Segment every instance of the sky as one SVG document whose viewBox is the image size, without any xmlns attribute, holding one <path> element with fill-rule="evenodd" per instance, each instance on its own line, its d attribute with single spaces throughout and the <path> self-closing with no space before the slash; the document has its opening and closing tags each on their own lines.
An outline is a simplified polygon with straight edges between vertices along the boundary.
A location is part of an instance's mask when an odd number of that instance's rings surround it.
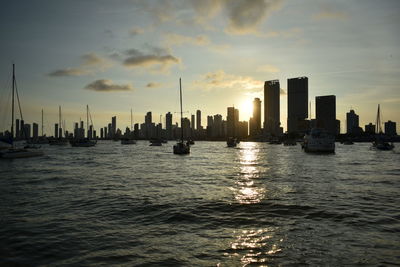
<svg viewBox="0 0 400 267">
<path fill-rule="evenodd" d="M 62 114 L 68 130 L 72 129 L 73 122 L 86 118 L 86 105 L 89 105 L 95 128 L 106 126 L 113 116 L 117 115 L 117 127 L 123 129 L 130 124 L 130 110 L 133 109 L 133 123 L 143 123 L 145 112 L 152 111 L 154 122 L 165 121 L 165 113 L 172 112 L 174 121 L 179 121 L 179 78 L 182 78 L 184 116 L 188 116 L 202 110 L 202 125 L 206 127 L 206 115 L 222 114 L 226 118 L 227 106 L 239 107 L 240 120 L 248 120 L 251 115 L 251 103 L 255 96 L 263 100 L 263 81 L 279 79 L 281 88 L 281 124 L 286 131 L 287 111 L 287 79 L 304 76 L 309 77 L 309 98 L 312 108 L 311 116 L 315 118 L 315 96 L 336 95 L 337 117 L 341 122 L 341 131 L 345 132 L 345 114 L 352 108 L 360 117 L 360 127 L 375 121 L 377 106 L 381 105 L 382 121 L 396 121 L 398 133 L 400 120 L 400 0 L 341 0 L 331 1 L 309 0 L 163 0 L 156 1 L 110 0 L 22 0 L 3 3 L 0 13 L 0 132 L 11 128 L 11 83 L 12 63 L 16 64 L 16 77 L 23 115 L 26 123 L 41 122 L 41 112 L 43 108 L 45 133 L 52 135 L 54 125 L 58 120 L 58 106 L 62 106 Z"/>
</svg>

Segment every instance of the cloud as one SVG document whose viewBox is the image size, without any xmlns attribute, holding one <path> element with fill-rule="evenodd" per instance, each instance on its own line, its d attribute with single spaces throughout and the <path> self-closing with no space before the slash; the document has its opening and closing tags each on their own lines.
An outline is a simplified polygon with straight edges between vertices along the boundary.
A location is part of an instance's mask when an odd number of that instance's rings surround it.
<svg viewBox="0 0 400 267">
<path fill-rule="evenodd" d="M 263 72 L 272 73 L 276 73 L 280 72 L 280 69 L 272 65 L 262 65 L 257 68 L 257 72 Z"/>
<path fill-rule="evenodd" d="M 93 74 L 99 71 L 103 71 L 111 66 L 112 64 L 106 60 L 99 56 L 94 53 L 89 53 L 81 56 L 82 62 L 79 67 L 62 69 L 57 70 L 52 72 L 47 75 L 53 77 L 72 76 L 81 76 L 86 75 Z"/>
<path fill-rule="evenodd" d="M 200 46 L 210 45 L 210 41 L 208 37 L 204 35 L 198 35 L 195 37 L 187 36 L 171 33 L 165 35 L 165 42 L 167 46 L 179 46 L 185 44 L 190 44 Z"/>
<path fill-rule="evenodd" d="M 271 12 L 279 8 L 282 0 L 236 0 L 232 1 L 226 1 L 226 7 L 228 15 L 228 26 L 225 32 L 232 34 L 244 34 L 257 33 L 259 25 L 264 22 Z"/>
<path fill-rule="evenodd" d="M 97 80 L 85 86 L 84 89 L 96 91 L 101 92 L 106 92 L 125 91 L 129 91 L 133 90 L 133 88 L 131 84 L 120 85 L 114 84 L 112 80 L 102 79 L 98 80 Z"/>
<path fill-rule="evenodd" d="M 329 20 L 334 19 L 339 20 L 346 19 L 348 16 L 345 12 L 341 10 L 337 7 L 330 5 L 326 4 L 322 6 L 320 12 L 313 15 L 313 19 L 316 20 Z"/>
<path fill-rule="evenodd" d="M 270 15 L 274 11 L 279 9 L 283 0 L 201 0 L 179 1 L 143 1 L 135 0 L 138 10 L 149 14 L 157 24 L 173 22 L 182 25 L 196 25 L 208 30 L 215 30 L 212 24 L 214 20 L 220 13 L 227 24 L 224 32 L 231 34 L 253 34 L 258 32 L 258 28 Z"/>
<path fill-rule="evenodd" d="M 292 38 L 300 36 L 303 32 L 303 29 L 301 28 L 296 27 L 285 30 L 279 31 L 270 31 L 266 33 L 257 33 L 257 35 L 264 37 L 273 38 L 273 37 Z"/>
<path fill-rule="evenodd" d="M 143 28 L 135 27 L 131 29 L 130 28 L 129 33 L 132 37 L 133 36 L 139 35 L 144 33 L 145 32 Z"/>
<path fill-rule="evenodd" d="M 87 75 L 88 73 L 87 71 L 82 69 L 76 68 L 65 68 L 67 69 L 62 69 L 56 70 L 50 73 L 48 73 L 48 76 L 54 77 L 71 76 L 78 76 Z"/>
<path fill-rule="evenodd" d="M 150 82 L 145 86 L 148 88 L 157 88 L 161 86 L 161 84 L 156 82 Z"/>
<path fill-rule="evenodd" d="M 251 77 L 247 76 L 239 76 L 225 73 L 223 70 L 218 70 L 216 71 L 207 73 L 202 76 L 200 80 L 194 81 L 193 86 L 195 89 L 206 90 L 206 91 L 213 90 L 221 90 L 225 89 L 234 90 L 257 91 L 262 90 L 264 83 Z"/>
<path fill-rule="evenodd" d="M 127 50 L 125 53 L 128 57 L 123 60 L 123 65 L 129 68 L 139 68 L 143 67 L 151 70 L 157 72 L 165 72 L 169 70 L 172 65 L 181 63 L 180 59 L 174 56 L 167 51 L 161 48 L 153 47 L 149 47 L 149 52 L 144 54 L 141 50 L 133 49 Z"/>
</svg>

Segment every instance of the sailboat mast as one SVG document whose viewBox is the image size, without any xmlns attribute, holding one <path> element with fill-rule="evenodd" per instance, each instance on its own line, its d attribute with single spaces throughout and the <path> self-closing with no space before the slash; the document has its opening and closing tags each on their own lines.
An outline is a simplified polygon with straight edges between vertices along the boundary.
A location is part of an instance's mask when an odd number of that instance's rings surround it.
<svg viewBox="0 0 400 267">
<path fill-rule="evenodd" d="M 61 123 L 61 106 L 59 106 L 59 129 L 62 128 Z M 61 134 L 60 133 L 61 133 L 63 132 L 59 130 L 59 139 L 60 138 L 62 138 Z"/>
<path fill-rule="evenodd" d="M 181 82 L 181 78 L 179 79 L 180 87 L 180 102 L 181 118 L 181 140 L 183 143 L 183 117 L 182 102 L 182 93 Z"/>
<path fill-rule="evenodd" d="M 89 114 L 88 116 L 89 113 L 89 109 L 87 104 L 87 136 L 89 139 Z"/>
<path fill-rule="evenodd" d="M 378 108 L 376 122 L 376 133 L 378 134 L 382 132 L 381 126 L 380 115 L 380 104 L 378 104 Z"/>
<path fill-rule="evenodd" d="M 15 83 L 15 64 L 13 64 L 13 68 L 12 83 L 12 116 L 11 133 L 11 138 L 15 137 L 14 136 L 14 99 Z"/>
<path fill-rule="evenodd" d="M 41 119 L 41 134 L 43 138 L 43 127 L 44 129 L 43 124 L 43 108 L 41 111 L 41 116 L 42 114 Z"/>
</svg>

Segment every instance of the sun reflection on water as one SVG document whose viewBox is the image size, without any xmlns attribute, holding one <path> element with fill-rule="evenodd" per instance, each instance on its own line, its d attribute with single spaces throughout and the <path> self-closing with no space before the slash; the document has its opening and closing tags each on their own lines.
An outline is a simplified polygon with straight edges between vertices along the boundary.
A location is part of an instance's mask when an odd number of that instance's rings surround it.
<svg viewBox="0 0 400 267">
<path fill-rule="evenodd" d="M 282 251 L 281 246 L 283 239 L 277 240 L 274 236 L 274 232 L 276 232 L 276 229 L 270 228 L 264 228 L 262 229 L 240 230 L 234 232 L 235 237 L 235 241 L 232 242 L 230 246 L 230 253 L 225 253 L 225 256 L 232 258 L 240 258 L 240 261 L 244 267 L 245 266 L 254 263 L 268 263 L 269 259 L 275 257 Z"/>
<path fill-rule="evenodd" d="M 235 183 L 235 187 L 231 188 L 234 193 L 234 196 L 237 201 L 242 204 L 249 204 L 258 203 L 264 198 L 265 192 L 265 188 L 259 187 L 255 182 L 254 184 L 254 179 L 260 178 L 259 155 L 259 150 L 256 143 L 242 143 L 240 152 L 239 157 L 240 170 L 237 181 Z"/>
</svg>

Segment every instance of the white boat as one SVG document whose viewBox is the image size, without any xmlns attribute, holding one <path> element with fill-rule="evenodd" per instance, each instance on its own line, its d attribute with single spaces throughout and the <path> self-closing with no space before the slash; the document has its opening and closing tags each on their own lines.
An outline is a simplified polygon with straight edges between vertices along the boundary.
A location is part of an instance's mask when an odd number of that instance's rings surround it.
<svg viewBox="0 0 400 267">
<path fill-rule="evenodd" d="M 182 101 L 182 93 L 181 78 L 179 79 L 180 89 L 180 101 L 181 119 L 181 139 L 178 143 L 173 146 L 173 153 L 182 155 L 185 154 L 189 154 L 190 152 L 190 145 L 189 143 L 185 143 L 183 137 L 184 139 L 183 132 L 183 120 Z"/>
<path fill-rule="evenodd" d="M 322 129 L 317 128 L 313 128 L 310 132 L 310 133 L 305 135 L 304 140 L 304 142 L 302 146 L 305 152 L 309 152 L 330 153 L 334 153 L 335 149 L 335 140 L 334 136 L 333 136 L 324 130 Z"/>
<path fill-rule="evenodd" d="M 12 118 L 11 131 L 11 135 L 9 138 L 9 142 L 11 146 L 11 148 L 4 150 L 3 149 L 0 153 L 0 157 L 8 159 L 21 158 L 35 157 L 44 155 L 43 151 L 39 149 L 20 148 L 16 148 L 14 142 L 13 143 L 14 133 L 14 106 L 15 100 L 14 102 L 15 95 L 17 96 L 18 104 L 20 103 L 17 89 L 16 85 L 15 72 L 15 66 L 13 63 L 12 85 Z M 23 118 L 21 110 L 21 106 L 19 106 L 21 120 L 23 120 Z"/>
</svg>

